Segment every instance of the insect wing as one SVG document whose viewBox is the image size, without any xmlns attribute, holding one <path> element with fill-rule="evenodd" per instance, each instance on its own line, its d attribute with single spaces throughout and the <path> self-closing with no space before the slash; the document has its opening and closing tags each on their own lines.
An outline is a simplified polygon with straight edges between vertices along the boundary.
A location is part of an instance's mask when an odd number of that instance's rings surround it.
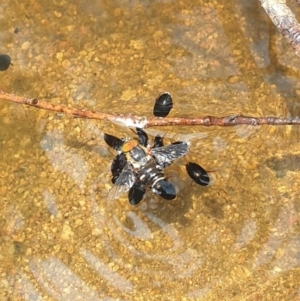
<svg viewBox="0 0 300 301">
<path fill-rule="evenodd" d="M 169 145 L 165 147 L 161 147 L 152 149 L 151 152 L 155 159 L 158 164 L 163 168 L 164 168 L 170 165 L 177 159 L 187 154 L 188 148 L 188 144 L 185 142 L 179 142 L 181 143 L 177 143 Z"/>
<path fill-rule="evenodd" d="M 117 179 L 114 185 L 110 190 L 107 196 L 107 201 L 111 201 L 118 198 L 124 193 L 130 190 L 130 189 L 134 184 L 136 180 L 136 176 L 130 163 L 127 163 L 126 165 Z"/>
<path fill-rule="evenodd" d="M 124 167 L 126 166 L 127 162 L 126 158 L 124 153 L 120 153 L 122 154 L 118 154 L 114 159 L 111 165 L 111 172 L 113 177 L 112 178 L 112 183 L 114 184 L 120 175 Z"/>
<path fill-rule="evenodd" d="M 124 143 L 125 142 L 121 139 L 111 135 L 104 133 L 104 139 L 107 144 L 114 149 L 118 151 L 122 148 L 121 147 Z"/>
</svg>

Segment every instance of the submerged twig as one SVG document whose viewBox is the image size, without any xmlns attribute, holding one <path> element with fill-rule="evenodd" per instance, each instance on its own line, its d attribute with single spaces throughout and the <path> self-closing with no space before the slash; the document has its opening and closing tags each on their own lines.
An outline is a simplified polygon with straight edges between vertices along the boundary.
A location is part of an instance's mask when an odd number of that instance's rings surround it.
<svg viewBox="0 0 300 301">
<path fill-rule="evenodd" d="M 274 24 L 279 30 L 282 34 L 289 42 L 292 46 L 296 55 L 300 57 L 300 26 L 295 16 L 291 10 L 287 6 L 285 0 L 260 0 L 262 6 L 271 19 Z"/>
<path fill-rule="evenodd" d="M 35 98 L 27 98 L 7 93 L 0 91 L 0 99 L 7 100 L 15 103 L 22 104 L 38 108 L 56 112 L 63 113 L 70 116 L 80 118 L 106 120 L 124 124 L 125 125 L 131 127 L 138 127 L 145 128 L 145 118 L 143 117 L 134 116 L 130 114 L 122 115 L 115 115 L 106 113 L 98 112 L 87 110 L 74 108 L 58 104 L 54 104 Z"/>
<path fill-rule="evenodd" d="M 149 117 L 150 118 L 126 114 L 122 115 L 110 114 L 86 110 L 78 109 L 51 103 L 34 98 L 28 98 L 6 93 L 0 90 L 0 99 L 6 100 L 17 103 L 32 106 L 38 108 L 52 111 L 66 114 L 73 117 L 94 119 L 111 121 L 128 127 L 136 127 L 143 128 L 156 126 L 179 125 L 197 125 L 210 126 L 214 125 L 219 126 L 231 126 L 244 124 L 256 126 L 257 125 L 293 125 L 300 124 L 300 117 L 290 118 L 264 117 L 241 116 L 235 115 L 220 117 L 215 117 L 211 116 L 191 118 L 177 117 L 171 118 Z"/>
</svg>

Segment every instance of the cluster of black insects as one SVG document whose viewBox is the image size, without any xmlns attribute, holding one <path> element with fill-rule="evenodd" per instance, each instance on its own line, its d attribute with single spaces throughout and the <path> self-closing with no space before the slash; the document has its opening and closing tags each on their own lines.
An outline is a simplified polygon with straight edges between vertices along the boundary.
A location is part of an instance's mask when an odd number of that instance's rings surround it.
<svg viewBox="0 0 300 301">
<path fill-rule="evenodd" d="M 163 145 L 163 138 L 157 134 L 151 147 L 148 143 L 148 135 L 140 128 L 136 128 L 138 138 L 121 139 L 108 134 L 104 134 L 104 139 L 107 144 L 118 152 L 111 165 L 112 179 L 113 186 L 107 197 L 108 200 L 114 200 L 124 193 L 128 191 L 128 198 L 131 205 L 136 205 L 140 203 L 144 196 L 147 189 L 151 189 L 153 193 L 158 195 L 167 200 L 173 200 L 176 196 L 176 192 L 175 188 L 166 178 L 164 174 L 164 169 L 172 164 L 175 160 L 180 158 L 187 154 L 189 146 L 188 142 L 178 141 L 166 146 Z M 210 181 L 208 174 L 201 166 L 196 163 L 189 162 L 186 166 L 186 170 L 190 178 L 199 185 L 207 186 Z M 156 100 L 153 112 L 156 117 L 166 117 L 172 108 L 173 102 L 169 93 L 162 93 Z"/>
</svg>

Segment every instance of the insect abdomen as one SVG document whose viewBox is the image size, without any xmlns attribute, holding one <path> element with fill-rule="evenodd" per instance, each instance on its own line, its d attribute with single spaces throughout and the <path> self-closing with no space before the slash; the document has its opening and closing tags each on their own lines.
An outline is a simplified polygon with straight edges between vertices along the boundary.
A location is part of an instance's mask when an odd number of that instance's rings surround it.
<svg viewBox="0 0 300 301">
<path fill-rule="evenodd" d="M 164 175 L 163 172 L 158 169 L 157 169 L 155 160 L 151 160 L 138 172 L 138 176 L 141 181 L 146 185 L 152 187 L 153 183 L 157 181 L 159 179 L 164 179 Z"/>
</svg>

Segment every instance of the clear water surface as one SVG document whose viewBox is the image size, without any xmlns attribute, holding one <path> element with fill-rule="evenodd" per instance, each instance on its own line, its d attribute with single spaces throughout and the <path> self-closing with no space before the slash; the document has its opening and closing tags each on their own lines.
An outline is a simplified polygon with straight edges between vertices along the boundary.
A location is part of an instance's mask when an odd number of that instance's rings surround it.
<svg viewBox="0 0 300 301">
<path fill-rule="evenodd" d="M 159 133 L 165 134 L 168 142 L 189 137 L 191 144 L 189 154 L 165 171 L 176 181 L 179 191 L 176 201 L 166 202 L 150 194 L 140 206 L 133 207 L 128 204 L 126 195 L 115 202 L 107 202 L 106 196 L 110 188 L 110 165 L 115 154 L 103 141 L 104 132 L 120 137 L 135 136 L 131 130 L 106 122 L 80 119 L 0 101 L 0 226 L 0 300 L 92 300 L 299 300 L 300 296 L 300 194 L 300 180 L 299 127 L 295 126 L 238 126 L 229 128 L 215 127 L 159 127 L 148 129 L 150 138 Z M 113 113 L 128 113 L 151 116 L 154 100 L 160 92 L 169 91 L 175 100 L 171 116 L 195 116 L 240 114 L 258 116 L 299 116 L 300 76 L 300 60 L 270 22 L 257 0 L 213 1 L 148 0 L 3 1 L 0 5 L 0 54 L 10 54 L 13 65 L 0 74 L 1 90 L 23 96 L 40 98 L 58 104 Z M 197 162 L 210 172 L 213 184 L 204 188 L 191 183 L 183 168 L 188 161 Z M 296 15 L 300 13 L 300 7 L 290 0 L 289 5 Z"/>
</svg>

